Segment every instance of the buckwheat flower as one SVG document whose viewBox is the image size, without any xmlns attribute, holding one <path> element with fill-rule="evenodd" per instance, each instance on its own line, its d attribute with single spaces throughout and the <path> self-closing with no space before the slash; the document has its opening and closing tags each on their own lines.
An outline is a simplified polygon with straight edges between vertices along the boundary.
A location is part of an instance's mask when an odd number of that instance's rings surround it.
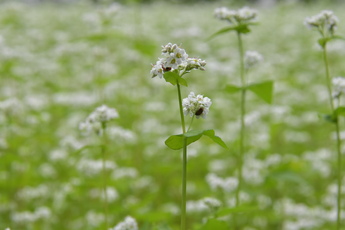
<svg viewBox="0 0 345 230">
<path fill-rule="evenodd" d="M 310 17 L 307 17 L 304 22 L 307 27 L 311 28 L 315 28 L 324 36 L 325 36 L 325 32 L 327 32 L 331 35 L 333 35 L 337 27 L 338 20 L 337 16 L 335 16 L 333 12 L 329 10 L 323 10 L 318 14 L 314 16 Z"/>
<path fill-rule="evenodd" d="M 257 11 L 248 7 L 244 7 L 238 10 L 236 15 L 235 16 L 236 20 L 240 23 L 241 22 L 245 22 L 254 21 L 252 20 L 256 19 L 257 13 Z"/>
<path fill-rule="evenodd" d="M 183 99 L 182 103 L 183 107 L 183 111 L 185 115 L 188 115 L 188 113 L 191 117 L 196 116 L 196 118 L 200 118 L 201 117 L 205 119 L 209 111 L 209 107 L 210 107 L 212 103 L 211 101 L 212 100 L 207 97 L 203 97 L 203 95 L 199 95 L 195 96 L 194 92 L 191 92 L 188 96 L 187 98 Z"/>
<path fill-rule="evenodd" d="M 153 78 L 157 76 L 160 78 L 162 78 L 164 73 L 162 59 L 159 59 L 154 66 L 153 64 L 152 67 L 152 68 L 150 73 L 152 77 Z"/>
<path fill-rule="evenodd" d="M 256 51 L 246 51 L 244 59 L 245 68 L 248 69 L 253 67 L 257 64 L 263 60 L 263 58 L 261 54 Z"/>
<path fill-rule="evenodd" d="M 216 210 L 221 206 L 221 202 L 217 199 L 209 197 L 205 197 L 207 198 L 202 199 L 202 202 L 207 206 L 208 206 L 210 210 Z"/>
<path fill-rule="evenodd" d="M 332 79 L 333 86 L 334 88 L 333 92 L 333 96 L 334 98 L 338 98 L 341 94 L 345 93 L 345 78 L 338 76 L 340 77 L 336 77 Z"/>
<path fill-rule="evenodd" d="M 179 65 L 184 66 L 184 65 L 187 60 L 188 56 L 184 49 L 180 48 L 175 43 L 169 52 L 166 52 L 164 53 L 166 57 L 164 64 L 164 68 L 179 69 Z M 165 48 L 162 49 L 165 50 Z"/>
<path fill-rule="evenodd" d="M 119 223 L 113 228 L 110 230 L 138 230 L 138 226 L 136 220 L 133 218 L 129 216 L 127 216 L 124 221 Z"/>
<path fill-rule="evenodd" d="M 236 11 L 232 11 L 225 7 L 219 7 L 221 8 L 216 8 L 214 12 L 214 16 L 219 19 L 222 20 L 231 20 L 231 19 L 236 13 Z"/>
<path fill-rule="evenodd" d="M 88 116 L 85 122 L 80 123 L 79 128 L 79 129 L 88 133 L 93 131 L 99 135 L 102 135 L 103 125 L 107 122 L 116 118 L 118 118 L 118 114 L 116 110 L 117 109 L 107 107 L 106 105 L 103 105 L 99 107 Z"/>
<path fill-rule="evenodd" d="M 189 71 L 195 69 L 199 69 L 203 71 L 205 70 L 206 62 L 206 61 L 196 58 L 188 58 L 187 61 L 186 71 Z"/>
</svg>

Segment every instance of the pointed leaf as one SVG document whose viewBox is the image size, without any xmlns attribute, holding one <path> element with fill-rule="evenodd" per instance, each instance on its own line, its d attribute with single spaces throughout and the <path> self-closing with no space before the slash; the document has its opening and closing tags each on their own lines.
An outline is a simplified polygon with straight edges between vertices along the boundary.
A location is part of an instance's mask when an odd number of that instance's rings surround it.
<svg viewBox="0 0 345 230">
<path fill-rule="evenodd" d="M 228 230 L 229 228 L 226 223 L 227 222 L 223 221 L 217 219 L 211 218 L 213 219 L 208 219 L 206 223 L 201 229 L 202 230 Z"/>
<path fill-rule="evenodd" d="M 209 37 L 207 40 L 210 40 L 217 36 L 225 33 L 231 31 L 236 30 L 237 26 L 228 26 L 230 27 L 226 27 L 221 29 Z"/>
<path fill-rule="evenodd" d="M 247 89 L 251 90 L 255 94 L 266 102 L 270 104 L 272 103 L 273 95 L 273 81 L 264 81 L 266 82 L 257 83 L 247 86 Z"/>
<path fill-rule="evenodd" d="M 164 78 L 166 81 L 167 82 L 172 83 L 170 84 L 175 85 L 177 84 L 177 80 L 179 77 L 177 73 L 175 72 L 165 72 L 164 74 Z"/>
<path fill-rule="evenodd" d="M 187 81 L 183 78 L 179 77 L 178 79 L 178 83 L 181 85 L 188 87 L 188 85 Z"/>
<path fill-rule="evenodd" d="M 334 116 L 336 117 L 341 116 L 345 116 L 345 107 L 341 106 L 343 107 L 338 107 L 334 112 Z"/>
<path fill-rule="evenodd" d="M 234 93 L 238 92 L 242 90 L 242 87 L 241 87 L 234 85 L 230 84 L 226 86 L 225 89 L 226 92 L 231 94 Z"/>
<path fill-rule="evenodd" d="M 228 148 L 227 146 L 221 138 L 215 135 L 215 131 L 213 130 L 206 130 L 202 133 L 205 135 L 211 138 L 214 142 L 227 149 Z"/>
<path fill-rule="evenodd" d="M 186 140 L 186 142 L 187 146 L 194 142 L 198 140 L 204 135 L 209 137 L 216 143 L 225 148 L 227 148 L 226 144 L 224 143 L 220 137 L 216 136 L 214 130 L 192 130 L 185 133 L 186 134 L 173 135 L 168 138 L 165 142 L 166 145 L 170 148 L 174 150 L 178 150 L 183 148 L 184 144 L 184 140 Z"/>
</svg>

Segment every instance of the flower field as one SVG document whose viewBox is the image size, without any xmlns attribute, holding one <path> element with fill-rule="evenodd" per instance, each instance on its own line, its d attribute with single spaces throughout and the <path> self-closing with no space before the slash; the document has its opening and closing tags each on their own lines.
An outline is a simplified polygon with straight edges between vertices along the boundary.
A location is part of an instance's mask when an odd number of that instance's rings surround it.
<svg viewBox="0 0 345 230">
<path fill-rule="evenodd" d="M 182 151 L 169 148 L 164 142 L 172 135 L 182 134 L 178 99 L 175 87 L 163 78 L 163 74 L 176 67 L 169 58 L 169 66 L 156 63 L 167 43 L 178 44 L 179 54 L 186 55 L 180 49 L 186 49 L 193 71 L 183 77 L 189 85 L 180 84 L 187 128 L 193 116 L 192 130 L 206 130 L 200 140 L 188 146 L 186 184 L 186 225 L 189 230 L 227 229 L 246 230 L 321 230 L 337 229 L 337 204 L 341 209 L 341 229 L 345 227 L 345 196 L 338 196 L 339 177 L 345 190 L 345 171 L 340 169 L 337 154 L 337 133 L 327 114 L 331 114 L 322 48 L 318 42 L 320 35 L 304 25 L 305 19 L 325 10 L 332 10 L 339 19 L 336 34 L 345 37 L 344 3 L 305 5 L 291 1 L 268 8 L 253 5 L 249 6 L 257 11 L 257 24 L 250 27 L 250 32 L 242 35 L 244 50 L 255 56 L 261 54 L 259 63 L 246 72 L 247 84 L 274 81 L 272 103 L 267 103 L 250 90 L 246 93 L 245 129 L 241 138 L 241 93 L 228 93 L 226 85 L 241 85 L 240 55 L 235 31 L 209 38 L 228 24 L 214 17 L 214 9 L 224 6 L 236 10 L 244 5 L 207 3 L 188 5 L 162 3 L 137 5 L 94 5 L 84 2 L 72 4 L 44 4 L 0 3 L 0 230 L 108 230 L 179 230 L 181 225 Z M 330 77 L 345 76 L 345 40 L 337 39 L 327 44 Z M 340 140 L 345 138 L 344 117 L 338 116 Z M 241 186 L 239 191 L 239 164 L 241 164 Z M 340 94 L 337 106 L 341 107 L 344 100 Z M 243 156 L 239 159 L 239 152 L 244 140 Z M 219 145 L 218 135 L 228 148 Z M 345 145 L 339 145 L 341 152 L 345 152 Z M 192 104 L 198 98 L 200 104 Z M 210 134 L 212 128 L 217 136 Z"/>
</svg>

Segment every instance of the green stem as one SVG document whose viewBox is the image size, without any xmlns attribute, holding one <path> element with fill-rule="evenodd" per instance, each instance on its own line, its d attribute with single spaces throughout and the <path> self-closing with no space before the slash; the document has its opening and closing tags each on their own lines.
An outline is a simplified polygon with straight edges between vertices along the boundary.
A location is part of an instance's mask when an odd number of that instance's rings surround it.
<svg viewBox="0 0 345 230">
<path fill-rule="evenodd" d="M 186 197 L 187 177 L 187 148 L 186 137 L 184 140 L 182 166 L 182 191 L 181 210 L 181 230 L 186 230 Z M 177 82 L 178 97 L 181 122 L 182 129 L 183 135 L 186 131 L 184 117 L 182 104 L 182 100 L 180 86 L 179 82 Z"/>
<path fill-rule="evenodd" d="M 337 153 L 337 220 L 336 229 L 339 230 L 341 229 L 341 199 L 342 187 L 342 163 L 341 146 L 340 129 L 339 124 L 338 117 L 336 117 L 335 126 L 337 145 L 336 143 Z M 323 48 L 323 55 L 325 67 L 325 72 L 327 80 L 327 85 L 330 101 L 331 111 L 333 115 L 335 110 L 335 109 L 332 92 L 331 84 L 331 80 L 328 61 L 326 43 Z"/>
<path fill-rule="evenodd" d="M 101 149 L 102 155 L 102 162 L 103 180 L 103 186 L 104 202 L 104 206 L 105 224 L 106 229 L 108 229 L 108 205 L 107 186 L 107 179 L 106 166 L 105 168 L 106 162 L 106 146 L 107 142 L 106 129 L 106 122 L 102 122 L 103 136 L 103 141 Z"/>
<path fill-rule="evenodd" d="M 237 32 L 238 43 L 240 59 L 240 72 L 241 82 L 243 89 L 241 92 L 241 108 L 240 121 L 241 125 L 240 132 L 240 137 L 238 163 L 238 184 L 235 195 L 235 204 L 237 208 L 240 204 L 240 193 L 243 181 L 242 169 L 243 167 L 244 146 L 245 138 L 245 112 L 246 114 L 245 105 L 245 101 L 246 91 L 244 88 L 246 85 L 245 73 L 244 62 L 244 52 L 242 39 L 241 34 L 240 32 Z M 237 217 L 235 214 L 234 219 L 235 229 L 240 229 L 237 225 Z"/>
</svg>

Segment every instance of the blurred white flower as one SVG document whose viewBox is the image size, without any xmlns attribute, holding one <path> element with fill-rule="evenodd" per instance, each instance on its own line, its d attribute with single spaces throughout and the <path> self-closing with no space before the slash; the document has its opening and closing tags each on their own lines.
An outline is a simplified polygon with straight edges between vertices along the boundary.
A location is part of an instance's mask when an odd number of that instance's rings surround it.
<svg viewBox="0 0 345 230">
<path fill-rule="evenodd" d="M 104 124 L 109 121 L 113 119 L 118 118 L 118 114 L 116 110 L 117 109 L 107 107 L 106 105 L 103 105 L 99 107 L 88 116 L 85 122 L 80 123 L 79 128 L 87 133 L 89 133 L 93 131 L 99 135 L 103 135 L 102 134 L 104 128 Z"/>
<path fill-rule="evenodd" d="M 206 176 L 206 180 L 212 190 L 221 189 L 227 192 L 229 192 L 233 191 L 237 188 L 238 184 L 238 179 L 234 177 L 230 177 L 224 178 L 219 177 L 215 174 L 214 173 L 210 173 Z"/>
<path fill-rule="evenodd" d="M 316 28 L 324 37 L 326 32 L 330 34 L 331 35 L 333 35 L 337 27 L 338 20 L 337 16 L 335 16 L 333 12 L 329 10 L 323 10 L 318 14 L 314 16 L 310 17 L 307 17 L 304 22 L 305 24 L 308 28 Z"/>
<path fill-rule="evenodd" d="M 252 9 L 248 7 L 244 7 L 238 10 L 231 10 L 225 7 L 219 7 L 221 8 L 216 8 L 214 12 L 215 17 L 221 20 L 226 20 L 234 24 L 242 24 L 251 22 L 255 21 L 257 15 L 257 11 Z"/>
<path fill-rule="evenodd" d="M 338 76 L 340 77 L 336 77 L 332 79 L 333 87 L 334 91 L 333 89 L 333 97 L 338 98 L 341 94 L 345 93 L 345 78 Z"/>
<path fill-rule="evenodd" d="M 111 230 L 138 230 L 138 226 L 136 220 L 133 218 L 129 216 L 127 216 L 123 222 L 118 223 L 115 227 L 110 229 Z"/>
<path fill-rule="evenodd" d="M 191 117 L 195 115 L 197 119 L 198 118 L 202 117 L 205 119 L 209 111 L 209 107 L 210 107 L 212 103 L 211 101 L 212 100 L 207 97 L 203 97 L 203 95 L 199 95 L 195 96 L 194 92 L 191 92 L 188 96 L 187 98 L 183 99 L 182 103 L 183 107 L 184 114 L 187 115 L 189 114 Z"/>
<path fill-rule="evenodd" d="M 209 207 L 210 210 L 216 210 L 221 206 L 221 202 L 218 199 L 210 197 L 205 197 L 207 198 L 202 199 L 202 201 L 205 205 Z"/>
<path fill-rule="evenodd" d="M 256 51 L 246 51 L 244 59 L 245 68 L 248 69 L 253 67 L 257 64 L 263 60 L 263 56 L 259 53 Z"/>
</svg>

